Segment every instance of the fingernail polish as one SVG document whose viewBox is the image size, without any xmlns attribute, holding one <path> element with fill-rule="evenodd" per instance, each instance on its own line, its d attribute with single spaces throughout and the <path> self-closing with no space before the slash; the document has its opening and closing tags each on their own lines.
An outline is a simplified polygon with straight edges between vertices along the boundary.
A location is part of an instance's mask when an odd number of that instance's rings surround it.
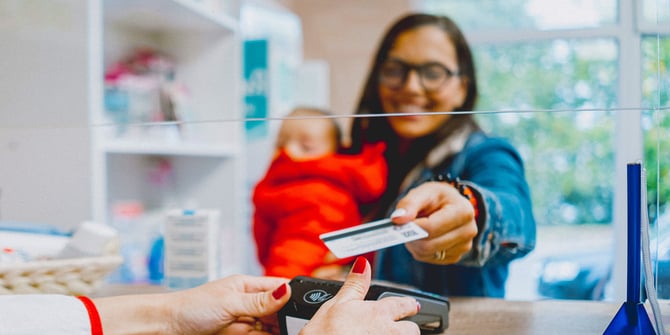
<svg viewBox="0 0 670 335">
<path fill-rule="evenodd" d="M 283 297 L 287 292 L 287 285 L 288 284 L 284 283 L 272 292 L 272 294 L 273 298 L 277 300 Z"/>
<path fill-rule="evenodd" d="M 364 271 L 366 267 L 366 260 L 364 257 L 360 256 L 355 260 L 354 266 L 353 264 L 352 272 L 358 274 L 362 274 Z"/>
<path fill-rule="evenodd" d="M 392 218 L 399 217 L 404 215 L 408 212 L 403 208 L 398 208 L 393 211 L 390 216 Z"/>
<path fill-rule="evenodd" d="M 421 305 L 419 301 L 417 301 L 416 303 L 417 307 L 416 305 L 417 309 L 417 313 L 420 312 L 421 308 Z"/>
</svg>

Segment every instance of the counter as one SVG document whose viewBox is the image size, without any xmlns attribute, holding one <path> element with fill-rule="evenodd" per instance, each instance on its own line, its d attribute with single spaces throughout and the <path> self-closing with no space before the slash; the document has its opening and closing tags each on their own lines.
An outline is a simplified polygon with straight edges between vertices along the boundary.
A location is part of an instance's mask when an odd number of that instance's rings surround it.
<svg viewBox="0 0 670 335">
<path fill-rule="evenodd" d="M 581 335 L 602 334 L 623 303 L 587 301 L 557 300 L 518 301 L 488 298 L 465 298 L 451 297 L 450 323 L 444 334 L 473 335 L 498 335 L 503 334 L 526 335 Z M 100 289 L 95 296 L 103 296 L 121 294 L 148 293 L 164 292 L 166 290 L 159 286 L 119 286 L 109 285 Z M 664 317 L 664 324 L 667 329 L 670 324 L 670 301 L 661 301 L 661 307 Z M 654 320 L 650 312 L 650 319 Z"/>
<path fill-rule="evenodd" d="M 620 307 L 621 304 L 587 301 L 550 300 L 528 301 L 511 301 L 499 299 L 481 298 L 451 298 L 450 325 L 446 334 L 460 334 L 464 335 L 475 334 L 480 335 L 497 334 L 544 334 L 560 334 L 571 335 L 602 334 Z"/>
</svg>

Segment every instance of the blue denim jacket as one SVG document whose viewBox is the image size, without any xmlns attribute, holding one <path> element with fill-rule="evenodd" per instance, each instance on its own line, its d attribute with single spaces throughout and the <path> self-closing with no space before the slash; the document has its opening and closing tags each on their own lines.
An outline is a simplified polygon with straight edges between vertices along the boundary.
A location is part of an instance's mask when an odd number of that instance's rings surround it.
<svg viewBox="0 0 670 335">
<path fill-rule="evenodd" d="M 449 173 L 460 178 L 461 182 L 473 188 L 483 202 L 478 218 L 479 232 L 473 243 L 473 249 L 454 265 L 435 265 L 415 261 L 403 244 L 378 252 L 375 264 L 376 278 L 414 286 L 422 290 L 448 296 L 471 296 L 504 297 L 509 262 L 528 253 L 535 247 L 536 231 L 529 190 L 525 177 L 522 159 L 514 147 L 503 139 L 489 137 L 478 130 L 469 134 L 462 150 L 447 160 L 438 169 L 423 167 L 420 175 L 405 191 L 429 179 L 436 173 Z"/>
</svg>

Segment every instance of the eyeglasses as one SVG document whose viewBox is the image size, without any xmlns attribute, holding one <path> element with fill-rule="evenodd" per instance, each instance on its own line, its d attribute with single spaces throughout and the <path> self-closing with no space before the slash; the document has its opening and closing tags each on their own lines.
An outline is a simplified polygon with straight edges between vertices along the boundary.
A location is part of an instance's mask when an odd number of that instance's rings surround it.
<svg viewBox="0 0 670 335">
<path fill-rule="evenodd" d="M 451 70 L 441 63 L 434 62 L 430 62 L 422 64 L 411 64 L 395 59 L 391 59 L 384 62 L 381 66 L 378 79 L 380 84 L 392 89 L 398 89 L 404 86 L 408 77 L 409 71 L 414 70 L 418 75 L 423 89 L 428 92 L 432 92 L 437 90 L 449 79 L 455 76 L 459 76 L 459 72 Z"/>
</svg>

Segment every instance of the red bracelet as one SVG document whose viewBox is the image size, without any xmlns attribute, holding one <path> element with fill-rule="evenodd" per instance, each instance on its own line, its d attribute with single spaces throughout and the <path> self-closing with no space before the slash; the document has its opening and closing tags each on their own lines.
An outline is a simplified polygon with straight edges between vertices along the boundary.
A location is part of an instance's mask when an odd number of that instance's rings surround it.
<svg viewBox="0 0 670 335">
<path fill-rule="evenodd" d="M 476 221 L 479 216 L 479 210 L 477 198 L 473 190 L 469 186 L 465 185 L 460 182 L 459 178 L 452 178 L 450 174 L 445 175 L 441 174 L 438 174 L 429 180 L 432 181 L 445 182 L 449 184 L 458 190 L 461 195 L 468 199 L 472 206 L 474 210 L 474 215 Z"/>
<path fill-rule="evenodd" d="M 91 325 L 91 335 L 103 335 L 103 331 L 101 321 L 99 314 L 95 305 L 91 299 L 85 296 L 76 296 L 84 305 L 87 310 L 89 317 Z"/>
</svg>

